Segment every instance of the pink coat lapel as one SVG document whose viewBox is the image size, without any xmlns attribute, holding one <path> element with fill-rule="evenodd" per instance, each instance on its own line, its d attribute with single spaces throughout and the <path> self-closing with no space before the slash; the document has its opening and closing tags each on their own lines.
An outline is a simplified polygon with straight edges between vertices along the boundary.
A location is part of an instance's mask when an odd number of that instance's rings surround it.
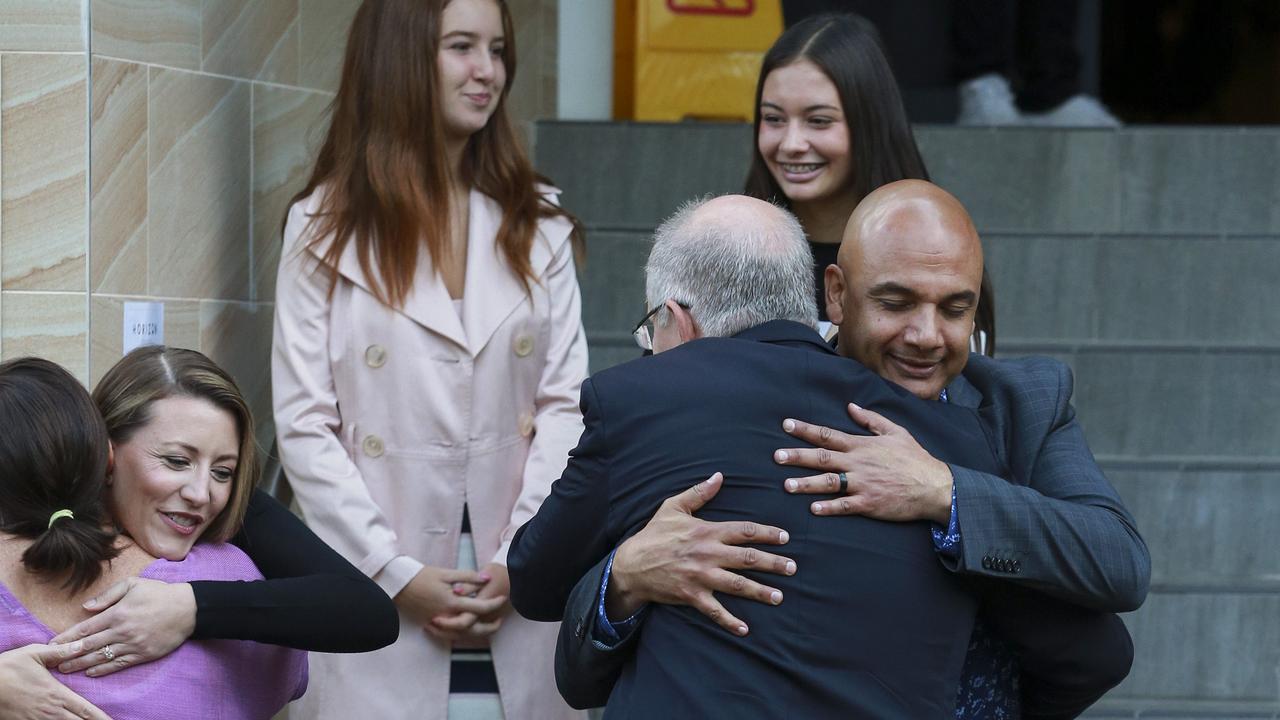
<svg viewBox="0 0 1280 720">
<path fill-rule="evenodd" d="M 524 288 L 511 270 L 495 240 L 502 218 L 502 211 L 496 201 L 473 189 L 470 196 L 469 230 L 463 325 L 472 357 L 480 353 L 498 328 L 527 298 Z M 548 266 L 567 240 L 572 227 L 567 220 L 558 217 L 541 221 L 530 252 L 530 261 L 535 277 L 540 280 Z"/>
<path fill-rule="evenodd" d="M 463 348 L 467 347 L 466 336 L 441 278 L 424 254 L 419 263 L 411 291 L 399 312 L 425 328 L 450 340 Z M 339 259 L 337 270 L 341 276 L 372 294 L 374 285 L 361 269 L 355 244 L 349 243 Z M 319 244 L 311 251 L 318 256 L 323 255 L 327 247 L 327 242 Z M 377 262 L 374 258 L 372 270 L 377 273 Z"/>
<path fill-rule="evenodd" d="M 480 353 L 499 326 L 521 303 L 527 300 L 523 286 L 518 282 L 496 244 L 495 239 L 502 217 L 501 209 L 492 198 L 472 189 L 469 200 L 468 254 L 464 288 L 463 316 L 461 322 L 452 306 L 452 300 L 433 264 L 424 257 L 419 263 L 411 291 L 399 312 L 426 328 L 465 348 L 474 357 Z M 540 279 L 551 261 L 567 241 L 572 227 L 566 219 L 557 217 L 542 221 L 530 252 L 531 265 L 536 278 Z M 374 285 L 361 269 L 355 244 L 351 242 L 344 250 L 337 267 L 338 273 L 349 281 L 372 293 Z M 327 249 L 328 242 L 321 242 L 309 250 L 319 258 Z"/>
</svg>

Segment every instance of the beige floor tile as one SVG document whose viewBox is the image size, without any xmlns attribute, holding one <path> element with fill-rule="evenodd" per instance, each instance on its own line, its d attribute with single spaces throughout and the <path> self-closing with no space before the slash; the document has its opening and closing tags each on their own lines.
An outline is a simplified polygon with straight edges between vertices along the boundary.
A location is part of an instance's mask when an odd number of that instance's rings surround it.
<svg viewBox="0 0 1280 720">
<path fill-rule="evenodd" d="M 254 85 L 254 208 L 253 251 L 255 299 L 271 301 L 274 297 L 275 280 L 281 245 L 281 227 L 290 199 L 304 187 L 312 169 L 316 152 L 323 141 L 327 125 L 326 109 L 331 96 L 322 93 Z"/>
<path fill-rule="evenodd" d="M 83 382 L 87 382 L 87 356 L 86 347 L 87 321 L 85 293 L 33 293 L 4 291 L 0 307 L 0 333 L 3 337 L 1 360 L 31 355 L 43 357 L 62 365 Z"/>
<path fill-rule="evenodd" d="M 150 294 L 170 297 L 245 300 L 249 299 L 250 201 L 250 83 L 166 69 L 151 68 L 149 107 L 148 271 Z"/>
<path fill-rule="evenodd" d="M 93 86 L 91 120 L 92 153 L 91 180 L 91 269 L 90 286 L 95 292 L 144 294 L 147 289 L 147 67 L 138 64 L 95 58 L 92 65 Z"/>
<path fill-rule="evenodd" d="M 81 18 L 82 6 L 81 0 L 3 0 L 0 4 L 0 51 L 66 52 L 83 51 L 84 47 Z"/>
<path fill-rule="evenodd" d="M 4 159 L 0 167 L 0 268 L 6 290 L 85 291 L 86 205 L 85 176 L 88 160 L 86 149 L 85 116 L 87 68 L 83 55 L 8 54 L 0 57 L 0 155 Z"/>
<path fill-rule="evenodd" d="M 91 0 L 92 51 L 97 54 L 133 61 L 151 63 L 194 70 L 200 69 L 201 55 L 201 0 Z"/>
<path fill-rule="evenodd" d="M 297 34 L 298 0 L 204 0 L 202 11 L 203 70 L 206 72 L 295 85 L 298 79 L 298 38 Z"/>
<path fill-rule="evenodd" d="M 299 84 L 305 87 L 336 92 L 339 83 L 345 45 L 351 22 L 360 4 L 360 0 L 299 0 L 300 28 L 300 71 Z"/>
</svg>

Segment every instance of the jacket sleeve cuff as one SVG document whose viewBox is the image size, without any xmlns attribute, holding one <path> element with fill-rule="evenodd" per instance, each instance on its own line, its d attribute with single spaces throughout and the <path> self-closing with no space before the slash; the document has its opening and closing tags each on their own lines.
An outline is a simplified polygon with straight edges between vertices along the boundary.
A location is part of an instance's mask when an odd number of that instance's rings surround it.
<svg viewBox="0 0 1280 720">
<path fill-rule="evenodd" d="M 404 588 L 425 566 L 420 562 L 408 556 L 402 555 L 392 559 L 379 571 L 371 578 L 390 597 L 394 599 Z"/>
</svg>

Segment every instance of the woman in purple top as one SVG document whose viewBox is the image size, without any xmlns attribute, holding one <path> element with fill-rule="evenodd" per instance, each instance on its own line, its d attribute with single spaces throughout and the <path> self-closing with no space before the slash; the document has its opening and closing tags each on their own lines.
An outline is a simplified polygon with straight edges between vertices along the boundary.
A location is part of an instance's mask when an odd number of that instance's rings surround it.
<svg viewBox="0 0 1280 720">
<path fill-rule="evenodd" d="M 237 533 L 248 506 L 257 469 L 252 420 L 246 404 L 230 378 L 207 358 L 192 351 L 152 348 L 136 351 L 110 371 L 95 391 L 106 424 L 76 379 L 50 362 L 29 358 L 0 364 L 0 473 L 0 650 L 34 662 L 43 655 L 39 645 L 88 616 L 81 604 L 122 579 L 139 576 L 167 583 L 204 579 L 230 581 L 262 578 L 246 555 L 224 541 Z M 68 690 L 59 696 L 33 670 L 31 687 L 18 697 L 0 692 L 0 716 L 57 717 L 56 708 L 65 708 L 66 717 L 104 717 L 83 704 L 85 700 L 115 719 L 172 717 L 267 718 L 306 688 L 306 660 L 302 652 L 241 641 L 191 641 L 159 661 L 134 667 L 126 661 L 114 677 L 99 680 L 82 674 L 58 676 Z M 108 645 L 95 650 L 111 660 L 124 660 Z M 37 715 L 32 700 L 48 701 Z"/>
</svg>

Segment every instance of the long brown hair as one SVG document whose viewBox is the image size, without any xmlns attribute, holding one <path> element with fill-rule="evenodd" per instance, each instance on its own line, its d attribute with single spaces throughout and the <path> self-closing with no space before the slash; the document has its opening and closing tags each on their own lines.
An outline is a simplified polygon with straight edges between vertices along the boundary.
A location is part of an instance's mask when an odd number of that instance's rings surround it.
<svg viewBox="0 0 1280 720">
<path fill-rule="evenodd" d="M 322 258 L 326 266 L 334 269 L 348 244 L 354 241 L 363 273 L 374 281 L 379 300 L 398 308 L 409 294 L 424 240 L 429 257 L 438 264 L 450 253 L 450 181 L 436 67 L 443 10 L 450 0 L 365 0 L 355 15 L 348 38 L 339 90 L 332 104 L 330 127 L 309 181 L 294 203 L 323 188 L 319 209 L 313 220 L 314 244 L 332 238 Z M 500 8 L 505 41 L 501 55 L 507 78 L 494 112 L 485 126 L 470 137 L 463 152 L 459 181 L 498 201 L 504 215 L 495 240 L 511 270 L 527 289 L 535 274 L 528 258 L 539 218 L 559 215 L 573 222 L 575 249 L 582 243 L 578 223 L 567 212 L 542 199 L 534 183 L 541 181 L 518 143 L 505 107 L 516 72 L 515 29 L 505 0 L 494 0 Z"/>
<path fill-rule="evenodd" d="M 761 117 L 760 107 L 765 80 L 774 70 L 802 60 L 809 60 L 824 73 L 835 87 L 845 113 L 852 151 L 852 168 L 847 181 L 849 190 L 858 201 L 882 185 L 904 179 L 930 179 L 914 139 L 897 84 L 875 28 L 869 21 L 854 13 L 814 15 L 787 29 L 764 55 L 756 89 L 753 139 L 759 136 Z M 757 144 L 753 142 L 752 160 L 743 194 L 772 201 L 789 208 L 790 202 L 768 169 Z"/>
</svg>

